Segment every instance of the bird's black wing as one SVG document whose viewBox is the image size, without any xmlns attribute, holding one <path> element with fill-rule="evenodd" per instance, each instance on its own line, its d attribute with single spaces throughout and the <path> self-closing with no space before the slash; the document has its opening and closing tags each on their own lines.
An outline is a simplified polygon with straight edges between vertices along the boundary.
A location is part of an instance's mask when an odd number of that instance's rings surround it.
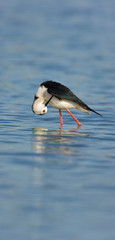
<svg viewBox="0 0 115 240">
<path fill-rule="evenodd" d="M 57 82 L 51 81 L 47 81 L 45 82 L 44 82 L 40 85 L 42 86 L 44 85 L 47 89 L 48 93 L 49 93 L 53 96 L 57 97 L 60 100 L 66 100 L 74 102 L 78 104 L 82 107 L 86 107 L 84 108 L 89 107 L 74 94 L 73 93 L 70 89 L 63 85 Z"/>
<path fill-rule="evenodd" d="M 43 82 L 41 85 L 41 86 L 44 85 L 47 89 L 48 93 L 49 93 L 54 96 L 61 100 L 63 99 L 64 100 L 73 101 L 75 102 L 79 100 L 81 101 L 77 96 L 73 94 L 71 90 L 65 86 L 57 82 L 51 81 L 45 81 L 47 82 Z"/>
</svg>

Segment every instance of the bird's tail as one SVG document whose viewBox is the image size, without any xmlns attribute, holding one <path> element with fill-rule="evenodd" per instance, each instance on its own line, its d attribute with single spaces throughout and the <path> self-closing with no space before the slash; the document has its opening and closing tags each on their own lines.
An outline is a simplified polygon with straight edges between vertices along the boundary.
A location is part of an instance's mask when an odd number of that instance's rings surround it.
<svg viewBox="0 0 115 240">
<path fill-rule="evenodd" d="M 89 113 L 91 112 L 89 111 L 91 111 L 97 114 L 102 117 L 104 117 L 102 115 L 91 108 L 82 101 L 77 97 L 77 101 L 75 102 L 77 102 L 76 109 L 78 109 L 84 112 Z"/>
<path fill-rule="evenodd" d="M 89 107 L 88 106 L 88 110 L 93 112 L 99 115 L 99 116 L 104 117 L 102 115 Z"/>
</svg>

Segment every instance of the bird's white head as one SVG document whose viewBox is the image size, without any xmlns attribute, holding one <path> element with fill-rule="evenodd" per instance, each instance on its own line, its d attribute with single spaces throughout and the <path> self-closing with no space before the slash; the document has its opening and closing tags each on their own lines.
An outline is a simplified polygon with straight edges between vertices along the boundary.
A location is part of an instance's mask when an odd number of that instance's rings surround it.
<svg viewBox="0 0 115 240">
<path fill-rule="evenodd" d="M 37 92 L 34 98 L 34 101 L 32 106 L 32 110 L 35 114 L 42 115 L 46 113 L 47 113 L 47 106 L 45 106 L 44 101 L 45 100 L 44 97 L 44 88 L 43 87 L 39 87 Z"/>
<path fill-rule="evenodd" d="M 43 115 L 47 113 L 47 105 L 46 107 L 44 103 L 40 103 L 36 101 L 38 100 L 34 101 L 33 106 L 32 104 L 32 109 L 35 114 L 39 115 Z"/>
</svg>

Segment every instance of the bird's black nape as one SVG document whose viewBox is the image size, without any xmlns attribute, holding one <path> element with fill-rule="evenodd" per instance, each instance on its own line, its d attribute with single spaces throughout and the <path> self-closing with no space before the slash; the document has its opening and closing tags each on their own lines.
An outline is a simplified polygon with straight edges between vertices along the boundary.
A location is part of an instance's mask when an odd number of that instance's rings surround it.
<svg viewBox="0 0 115 240">
<path fill-rule="evenodd" d="M 54 96 L 51 96 L 49 100 L 45 103 L 45 106 L 47 106 L 52 98 Z"/>
</svg>

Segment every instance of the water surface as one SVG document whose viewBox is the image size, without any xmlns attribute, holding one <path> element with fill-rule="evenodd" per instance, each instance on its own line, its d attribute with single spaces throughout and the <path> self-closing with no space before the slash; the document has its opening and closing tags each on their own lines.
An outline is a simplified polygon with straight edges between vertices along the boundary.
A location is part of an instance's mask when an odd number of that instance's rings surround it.
<svg viewBox="0 0 115 240">
<path fill-rule="evenodd" d="M 47 240 L 52 239 L 106 240 L 114 240 L 115 234 L 115 109 L 114 105 L 115 93 L 115 18 L 114 10 L 115 6 L 114 0 L 97 1 L 83 0 L 79 2 L 75 1 L 46 1 L 6 0 L 0 3 L 0 66 L 0 87 L 1 91 L 0 98 L 0 209 L 0 239 L 4 240 L 8 239 L 15 240 L 21 239 L 28 240 L 32 239 Z M 34 95 L 41 82 L 49 79 L 56 80 L 68 86 L 89 106 L 102 114 L 103 118 L 93 113 L 89 115 L 73 110 L 72 111 L 82 124 L 81 128 L 77 128 L 77 124 L 66 111 L 62 111 L 64 126 L 60 130 L 60 121 L 58 111 L 49 106 L 47 115 L 41 116 L 34 115 L 31 110 Z"/>
</svg>

